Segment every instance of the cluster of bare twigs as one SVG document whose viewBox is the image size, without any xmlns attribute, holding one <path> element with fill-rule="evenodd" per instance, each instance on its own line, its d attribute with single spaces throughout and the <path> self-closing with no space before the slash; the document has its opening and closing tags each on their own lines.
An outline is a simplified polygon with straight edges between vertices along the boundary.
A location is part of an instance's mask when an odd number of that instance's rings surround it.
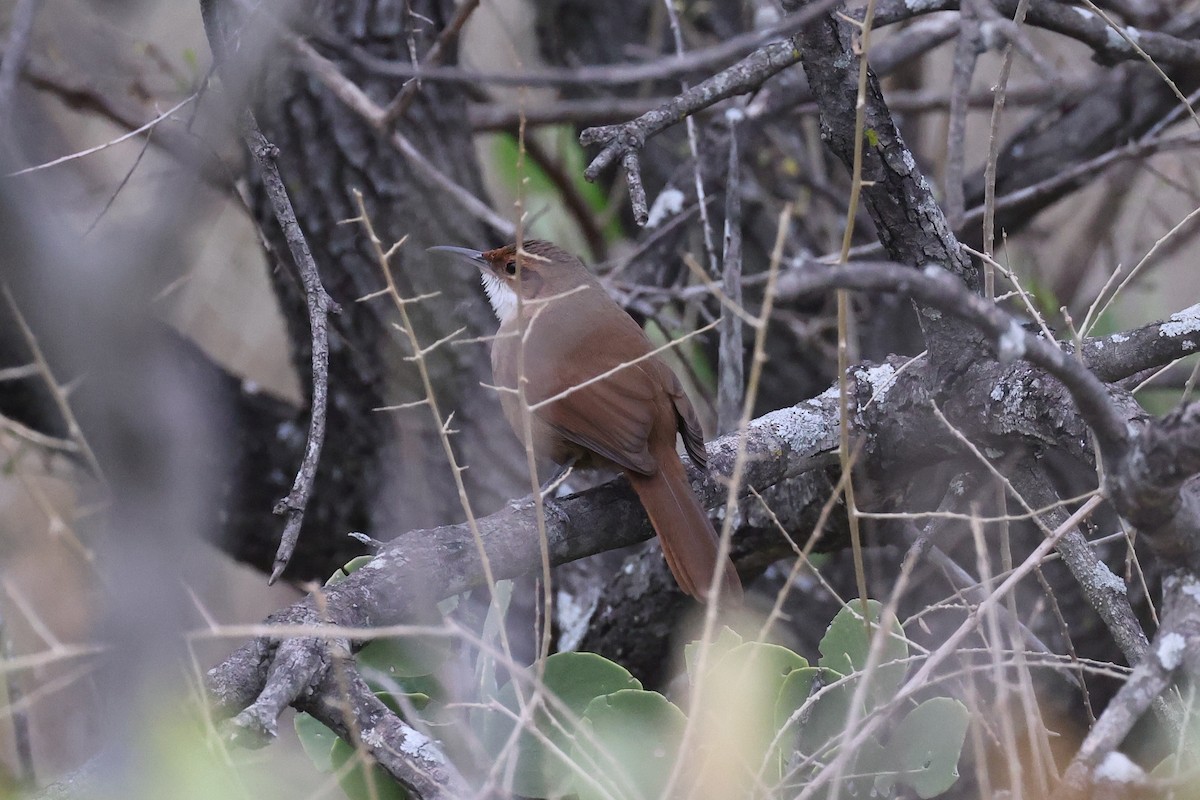
<svg viewBox="0 0 1200 800">
<path fill-rule="evenodd" d="M 612 482 L 562 497 L 541 496 L 531 447 L 504 450 L 479 352 L 490 325 L 471 281 L 431 273 L 418 259 L 427 236 L 531 238 L 526 158 L 564 200 L 580 240 L 607 251 L 614 217 L 634 246 L 604 268 L 605 284 L 667 341 L 662 348 L 693 388 L 705 387 L 710 359 L 716 396 L 709 474 L 691 473 L 699 497 L 721 522 L 721 543 L 770 609 L 759 628 L 810 645 L 829 617 L 810 611 L 879 596 L 917 655 L 897 694 L 862 717 L 857 703 L 837 747 L 798 796 L 838 793 L 857 755 L 913 700 L 946 685 L 976 711 L 961 796 L 987 796 L 1000 787 L 1038 797 L 1125 787 L 1167 792 L 1187 778 L 1189 698 L 1177 689 L 1200 671 L 1200 493 L 1200 406 L 1191 398 L 1198 367 L 1183 373 L 1175 411 L 1152 417 L 1135 401 L 1139 390 L 1193 354 L 1200 339 L 1200 307 L 1192 296 L 1166 320 L 1100 336 L 1096 322 L 1192 231 L 1187 213 L 1128 270 L 1091 282 L 1084 257 L 1047 279 L 1061 309 L 1048 307 L 1004 245 L 1048 206 L 1108 172 L 1196 146 L 1200 21 L 1140 3 L 1060 5 L 1007 0 L 936 3 L 792 1 L 753 31 L 738 14 L 651 1 L 638 10 L 665 31 L 648 63 L 506 69 L 454 63 L 457 40 L 483 11 L 478 2 L 419 4 L 369 32 L 352 28 L 354 0 L 327 0 L 315 28 L 300 28 L 242 0 L 202 3 L 219 71 L 245 65 L 237 49 L 260 36 L 287 59 L 258 65 L 271 79 L 222 74 L 227 89 L 246 81 L 254 114 L 239 113 L 260 227 L 286 267 L 273 275 L 306 384 L 304 409 L 265 407 L 243 390 L 226 393 L 244 420 L 235 446 L 257 454 L 263 441 L 290 441 L 269 463 L 292 487 L 275 508 L 287 518 L 281 536 L 227 493 L 221 514 L 232 537 L 267 538 L 272 582 L 287 569 L 326 576 L 341 561 L 304 556 L 315 538 L 349 534 L 347 519 L 371 519 L 372 563 L 246 630 L 213 622 L 191 638 L 250 638 L 202 679 L 232 741 L 268 743 L 289 706 L 310 713 L 418 798 L 458 798 L 509 793 L 520 730 L 534 731 L 540 708 L 561 709 L 516 639 L 532 631 L 543 658 L 559 628 L 579 647 L 629 659 L 629 668 L 665 685 L 671 638 L 686 614 L 656 555 L 573 579 L 560 565 L 647 539 L 651 530 L 626 486 Z M 451 639 L 461 655 L 512 675 L 519 725 L 495 762 L 441 736 L 411 706 L 398 713 L 376 698 L 352 656 L 365 641 L 417 634 Z M 114 121 L 140 135 L 208 181 L 225 182 L 206 147 L 166 125 L 203 92 L 153 116 L 55 69 L 28 44 L 31 2 L 23 1 L 0 67 L 0 109 L 10 103 L 17 81 Z M 104 474 L 33 331 L 6 290 L 27 359 L 0 365 L 0 387 L 40 380 L 67 432 L 56 437 L 1 409 L 1 441 L 65 452 Z M 487 201 L 472 167 L 471 129 L 515 131 L 519 157 L 516 214 Z M 406 430 L 408 475 L 440 469 L 454 489 L 416 518 L 423 482 L 397 483 L 399 519 L 375 518 L 396 428 Z M 943 190 L 935 188 L 900 112 L 945 111 Z M 1172 741 L 1173 773 L 1153 779 L 1121 753 L 1161 761 L 1164 752 L 1131 750 L 1128 734 L 1148 712 Z M 1046 54 L 1046 35 L 1078 41 L 1102 66 L 1067 77 Z M 420 627 L 433 603 L 486 591 L 483 632 L 465 614 Z M 507 582 L 534 573 L 541 582 L 530 621 L 495 624 L 510 608 Z M 709 650 L 726 619 L 713 603 L 700 626 L 697 681 L 679 701 L 699 703 Z M 948 81 L 915 89 L 906 68 L 951 41 Z M 592 160 L 572 166 L 535 128 L 570 125 Z M 969 174 L 971 108 L 990 111 L 979 174 Z M 993 92 L 971 94 L 989 49 L 1002 52 Z M 585 23 L 553 30 L 584 54 L 601 39 Z M 1015 103 L 1034 103 L 1042 118 L 1002 140 Z M 105 148 L 9 170 L 24 181 Z M 326 153 L 302 138 L 316 119 L 337 127 Z M 239 472 L 258 505 L 281 481 Z M 605 220 L 578 179 L 604 184 L 612 205 Z M 1025 87 L 1008 84 L 1023 62 L 1053 77 Z M 1083 742 L 1064 758 L 1049 742 L 1065 727 Z M 880 669 L 886 624 L 874 630 L 867 673 Z M 1070 712 L 1051 711 L 1044 681 L 1070 694 Z M 533 488 L 534 494 L 487 514 L 488 500 Z M 672 764 L 667 797 L 687 783 L 684 760 Z M 707 736 L 694 715 L 683 730 L 684 749 Z M 884 75 L 901 75 L 911 88 L 884 92 Z M 697 348 L 698 334 L 716 328 L 715 348 Z M 876 44 L 871 35 L 903 21 L 907 26 Z M 388 354 L 396 330 L 407 350 L 399 360 Z M 543 104 L 526 94 L 537 86 L 557 92 Z M 813 567 L 813 549 L 834 552 L 830 564 Z M 428 227 L 404 214 L 429 205 Z M 53 658 L 79 654 L 49 638 Z M 516 84 L 518 100 L 487 90 Z"/>
</svg>

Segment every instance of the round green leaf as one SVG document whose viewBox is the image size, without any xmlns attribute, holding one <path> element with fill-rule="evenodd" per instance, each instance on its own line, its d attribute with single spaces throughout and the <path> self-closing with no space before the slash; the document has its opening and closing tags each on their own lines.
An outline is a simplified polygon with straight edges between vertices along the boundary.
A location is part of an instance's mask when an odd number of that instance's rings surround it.
<svg viewBox="0 0 1200 800">
<path fill-rule="evenodd" d="M 357 659 L 360 665 L 374 668 L 393 678 L 406 678 L 434 674 L 450 655 L 450 641 L 444 636 L 413 635 L 372 640 L 358 652 Z"/>
<path fill-rule="evenodd" d="M 296 714 L 294 720 L 294 727 L 304 751 L 313 762 L 318 771 L 325 773 L 332 772 L 331 750 L 338 739 L 336 733 L 307 713 L 302 712 Z"/>
<path fill-rule="evenodd" d="M 710 667 L 718 661 L 729 651 L 744 642 L 742 636 L 728 626 L 724 626 L 709 646 L 709 653 L 707 659 L 707 663 Z M 693 683 L 696 679 L 695 670 L 701 642 L 697 640 L 689 643 L 684 647 L 684 657 L 686 670 Z"/>
<path fill-rule="evenodd" d="M 921 798 L 932 798 L 948 790 L 958 778 L 957 766 L 964 741 L 969 717 L 967 708 L 959 701 L 944 696 L 927 700 L 909 712 L 893 731 L 886 747 L 888 769 L 891 775 L 882 775 L 876 779 L 876 789 L 885 793 L 890 792 L 893 781 L 898 781 L 911 786 Z"/>
<path fill-rule="evenodd" d="M 818 662 L 820 666 L 845 675 L 861 672 L 866 665 L 871 644 L 861 613 L 863 604 L 858 600 L 853 600 L 840 610 L 831 623 L 819 646 L 822 656 Z M 903 681 L 907 671 L 908 648 L 904 633 L 898 621 L 893 618 L 889 630 L 880 643 L 882 650 L 872 675 L 865 700 L 867 709 L 871 710 L 892 697 Z M 872 639 L 880 635 L 879 622 L 882 606 L 878 601 L 868 600 Z"/>
<path fill-rule="evenodd" d="M 353 572 L 361 568 L 375 557 L 371 555 L 362 555 L 352 559 L 336 571 L 326 582 L 325 586 L 332 586 L 344 580 Z"/>
<path fill-rule="evenodd" d="M 771 767 L 766 779 L 771 780 L 781 777 L 782 761 L 781 751 L 777 748 L 768 759 L 768 752 L 776 734 L 775 713 L 781 690 L 792 673 L 808 668 L 808 662 L 801 656 L 782 646 L 760 642 L 746 642 L 731 649 L 715 663 L 705 685 L 705 701 L 703 706 L 711 717 L 705 724 L 729 726 L 732 722 L 744 734 L 737 743 L 741 763 L 756 766 L 765 762 Z"/>
<path fill-rule="evenodd" d="M 606 797 L 618 797 L 633 800 L 655 800 L 663 796 L 682 738 L 687 719 L 680 710 L 659 693 L 637 689 L 629 689 L 597 697 L 590 702 L 584 712 L 584 724 L 572 747 L 572 760 L 589 776 L 573 775 L 572 784 L 579 800 L 599 800 Z"/>
<path fill-rule="evenodd" d="M 417 710 L 424 709 L 429 703 L 431 698 L 428 694 L 417 692 L 405 692 L 401 694 L 383 691 L 377 691 L 373 693 L 394 713 L 404 717 L 406 704 Z"/>
<path fill-rule="evenodd" d="M 788 721 L 794 712 L 806 702 L 811 692 L 812 683 L 821 670 L 815 667 L 807 667 L 794 670 L 788 674 L 781 686 L 776 702 L 774 715 L 776 729 L 782 728 Z"/>
<path fill-rule="evenodd" d="M 551 655 L 546 660 L 543 679 L 546 689 L 558 699 L 557 703 L 543 702 L 533 716 L 532 724 L 541 738 L 526 730 L 519 734 L 516 747 L 517 761 L 514 773 L 513 792 L 532 797 L 549 797 L 561 794 L 566 790 L 572 770 L 568 763 L 573 737 L 585 709 L 594 698 L 625 689 L 642 689 L 641 684 L 624 668 L 596 654 L 571 652 Z M 511 682 L 498 691 L 496 700 L 512 714 L 491 710 L 482 715 L 481 739 L 487 752 L 496 758 L 502 753 L 516 723 L 512 716 L 520 713 L 515 689 Z M 531 694 L 526 686 L 525 698 Z"/>
<path fill-rule="evenodd" d="M 831 670 L 823 669 L 819 671 L 823 688 L 819 690 L 804 717 L 800 720 L 797 740 L 797 750 L 803 756 L 817 756 L 825 761 L 832 752 L 831 746 L 843 738 L 849 718 L 856 685 L 853 680 L 837 682 L 845 677 Z M 860 706 L 858 718 L 863 719 L 864 711 Z"/>
</svg>

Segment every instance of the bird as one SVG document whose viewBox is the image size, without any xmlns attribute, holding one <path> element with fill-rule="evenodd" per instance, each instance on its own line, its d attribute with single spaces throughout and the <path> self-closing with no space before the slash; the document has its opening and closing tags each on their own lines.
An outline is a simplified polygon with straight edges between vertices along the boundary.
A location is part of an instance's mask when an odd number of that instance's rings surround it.
<svg viewBox="0 0 1200 800">
<path fill-rule="evenodd" d="M 688 480 L 676 443 L 678 433 L 691 460 L 701 469 L 707 468 L 707 454 L 698 417 L 677 376 L 659 356 L 639 324 L 607 294 L 600 282 L 576 256 L 548 241 L 529 240 L 484 251 L 452 246 L 429 248 L 465 259 L 479 268 L 485 293 L 500 324 L 491 348 L 491 365 L 503 412 L 518 438 L 524 439 L 525 424 L 518 392 L 518 375 L 524 375 L 524 390 L 534 453 L 565 468 L 614 470 L 625 475 L 640 500 L 659 539 L 664 557 L 681 591 L 706 603 L 713 575 L 717 569 L 718 535 Z M 742 597 L 742 585 L 732 562 L 727 557 L 720 566 L 721 596 L 736 604 Z"/>
</svg>

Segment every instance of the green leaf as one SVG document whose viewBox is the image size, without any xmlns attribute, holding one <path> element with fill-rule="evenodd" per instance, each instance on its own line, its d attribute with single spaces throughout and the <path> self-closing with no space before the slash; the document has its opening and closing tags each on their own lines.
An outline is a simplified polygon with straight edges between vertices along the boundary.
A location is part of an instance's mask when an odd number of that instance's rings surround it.
<svg viewBox="0 0 1200 800">
<path fill-rule="evenodd" d="M 768 643 L 752 641 L 735 646 L 716 661 L 710 673 L 710 678 L 719 686 L 734 688 L 745 685 L 746 681 L 753 681 L 756 687 L 769 683 L 773 685 L 766 693 L 774 704 L 785 680 L 792 672 L 809 667 L 807 660 L 785 647 Z"/>
<path fill-rule="evenodd" d="M 475 691 L 481 706 L 468 709 L 468 720 L 472 730 L 483 730 L 492 712 L 488 712 L 483 707 L 497 699 L 499 691 L 496 660 L 491 653 L 491 645 L 498 643 L 503 625 L 511 602 L 512 580 L 502 580 L 495 583 L 494 594 L 484 619 L 481 637 L 484 646 L 480 647 L 475 667 Z"/>
<path fill-rule="evenodd" d="M 780 729 L 787 724 L 793 713 L 807 702 L 814 679 L 822 671 L 814 666 L 794 670 L 786 677 L 780 689 L 776 702 L 774 715 L 776 728 Z"/>
<path fill-rule="evenodd" d="M 485 618 L 481 637 L 484 644 L 491 644 L 500 640 L 500 631 L 504 624 L 511 601 L 513 585 L 511 580 L 496 581 L 493 599 L 488 608 Z M 482 702 L 486 702 L 494 698 L 498 691 L 495 661 L 486 648 L 481 648 L 476 670 L 476 681 L 479 688 L 479 695 Z"/>
<path fill-rule="evenodd" d="M 628 798 L 632 800 L 655 800 L 663 796 L 683 735 L 686 719 L 682 712 L 659 693 L 637 689 L 627 689 L 594 698 L 584 710 L 584 725 L 572 748 L 572 760 L 606 790 L 602 791 L 595 784 L 576 773 L 571 785 L 580 800 L 600 800 L 607 797 Z"/>
<path fill-rule="evenodd" d="M 775 722 L 775 712 L 781 692 L 791 674 L 810 667 L 805 659 L 787 648 L 773 644 L 751 641 L 733 647 L 713 665 L 706 684 L 704 709 L 711 718 L 705 722 L 714 725 L 736 725 L 740 735 L 736 745 L 742 761 L 756 771 L 765 761 L 769 766 L 766 778 L 769 784 L 781 778 L 783 750 L 777 748 L 767 757 L 778 728 Z"/>
<path fill-rule="evenodd" d="M 517 138 L 509 133 L 487 135 L 483 139 L 491 157 L 488 166 L 499 181 L 502 194 L 507 193 L 509 198 L 499 198 L 502 203 L 520 196 L 524 207 L 532 216 L 527 233 L 531 238 L 548 238 L 572 247 L 581 248 L 585 246 L 575 218 L 563 201 L 560 186 L 536 161 L 519 153 Z M 583 177 L 584 169 L 590 158 L 579 142 L 571 125 L 545 126 L 527 133 L 527 137 L 536 139 L 560 164 L 562 174 L 570 177 L 575 194 L 583 199 L 597 224 L 609 216 L 602 235 L 609 241 L 616 241 L 623 235 L 618 215 L 605 215 L 610 199 L 601 186 L 586 181 Z"/>
<path fill-rule="evenodd" d="M 394 713 L 401 716 L 405 716 L 405 708 L 406 704 L 417 710 L 423 709 L 430 703 L 431 695 L 421 692 L 411 692 L 397 693 L 385 691 L 375 691 L 374 694 Z"/>
<path fill-rule="evenodd" d="M 862 671 L 866 665 L 871 644 L 861 613 L 861 601 L 853 600 L 841 609 L 831 623 L 819 646 L 822 654 L 818 665 L 844 675 Z M 878 601 L 868 600 L 872 638 L 883 636 L 877 667 L 869 677 L 868 692 L 864 699 L 868 711 L 889 700 L 900 686 L 907 672 L 908 645 L 899 622 L 893 618 L 887 634 L 880 631 L 879 620 L 882 606 Z"/>
<path fill-rule="evenodd" d="M 849 719 L 856 683 L 852 680 L 841 680 L 844 676 L 827 669 L 820 669 L 819 674 L 823 687 L 816 696 L 800 725 L 796 748 L 802 756 L 819 756 L 825 761 L 833 751 L 830 747 L 832 743 L 841 741 Z M 860 705 L 858 719 L 863 719 L 865 712 Z"/>
<path fill-rule="evenodd" d="M 967 708 L 956 700 L 944 696 L 924 701 L 905 716 L 891 734 L 886 750 L 886 771 L 875 780 L 876 789 L 885 794 L 890 793 L 895 782 L 900 782 L 912 787 L 921 798 L 931 798 L 948 790 L 958 778 L 957 766 L 964 741 L 969 717 Z"/>
<path fill-rule="evenodd" d="M 850 768 L 843 781 L 843 796 L 855 798 L 885 798 L 893 796 L 890 790 L 879 789 L 879 775 L 888 771 L 887 751 L 873 735 L 864 741 L 855 754 Z"/>
<path fill-rule="evenodd" d="M 338 737 L 331 750 L 331 762 L 335 771 L 340 771 L 339 780 L 339 785 L 350 800 L 407 800 L 408 796 L 404 789 L 397 783 L 380 767 L 376 763 L 364 764 L 355 749 Z M 340 770 L 352 761 L 357 762 L 344 771 Z"/>
<path fill-rule="evenodd" d="M 363 555 L 354 558 L 338 569 L 325 583 L 326 586 L 332 586 L 346 579 L 350 574 L 364 566 L 375 557 L 371 555 Z"/>
<path fill-rule="evenodd" d="M 332 772 L 334 768 L 331 759 L 332 748 L 339 738 L 333 731 L 310 715 L 301 711 L 294 717 L 294 727 L 304 751 L 313 762 L 318 771 L 325 773 Z"/>
<path fill-rule="evenodd" d="M 450 655 L 450 641 L 444 636 L 411 635 L 372 640 L 357 653 L 358 663 L 365 667 L 373 668 L 393 678 L 403 678 L 429 675 L 434 674 Z"/>
<path fill-rule="evenodd" d="M 706 661 L 710 668 L 722 658 L 724 654 L 743 643 L 743 639 L 738 633 L 728 626 L 724 626 L 709 646 L 709 653 Z M 694 683 L 696 676 L 695 671 L 697 658 L 700 651 L 701 641 L 693 641 L 684 646 L 684 652 L 685 667 L 690 677 Z"/>
<path fill-rule="evenodd" d="M 573 770 L 566 760 L 570 757 L 573 735 L 586 708 L 594 698 L 625 689 L 642 689 L 641 684 L 624 668 L 596 654 L 571 652 L 551 655 L 546 659 L 543 679 L 546 690 L 558 699 L 559 703 L 543 702 L 533 715 L 532 726 L 541 738 L 524 729 L 517 738 L 513 791 L 518 794 L 534 797 L 553 797 L 566 791 Z M 481 742 L 492 757 L 500 757 L 516 724 L 511 715 L 520 715 L 515 686 L 510 682 L 501 689 L 495 699 L 512 714 L 488 710 L 482 715 Z M 524 695 L 527 699 L 531 692 L 526 685 Z"/>
</svg>

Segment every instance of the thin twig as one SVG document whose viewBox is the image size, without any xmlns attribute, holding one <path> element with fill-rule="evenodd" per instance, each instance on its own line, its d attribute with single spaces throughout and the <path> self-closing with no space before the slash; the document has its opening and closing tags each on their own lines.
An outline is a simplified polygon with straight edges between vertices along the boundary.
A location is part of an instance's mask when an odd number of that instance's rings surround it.
<svg viewBox="0 0 1200 800">
<path fill-rule="evenodd" d="M 132 178 L 154 139 L 154 129 L 152 128 L 146 131 L 146 136 L 136 157 L 125 173 L 121 180 L 110 194 L 103 206 L 85 230 L 83 236 L 89 235 L 106 215 L 118 197 Z"/>
<path fill-rule="evenodd" d="M 946 147 L 946 165 L 944 183 L 944 204 L 947 220 L 951 227 L 956 230 L 960 227 L 965 205 L 963 184 L 968 97 L 978 58 L 983 50 L 983 43 L 977 2 L 964 2 L 960 14 L 961 24 L 955 48 L 951 74 Z"/>
<path fill-rule="evenodd" d="M 80 449 L 78 443 L 71 439 L 64 439 L 46 434 L 23 424 L 0 413 L 0 429 L 41 448 L 68 453 L 78 453 Z"/>
<path fill-rule="evenodd" d="M 330 314 L 340 313 L 340 308 L 323 287 L 318 269 L 296 215 L 276 163 L 278 149 L 264 138 L 251 112 L 246 112 L 243 117 L 242 139 L 257 164 L 265 191 L 299 274 L 306 297 L 311 336 L 312 389 L 310 403 L 310 426 L 304 454 L 290 492 L 275 505 L 273 512 L 286 518 L 268 583 L 273 584 L 281 577 L 295 549 L 319 465 L 320 453 L 324 442 L 328 391 L 328 320 Z"/>
<path fill-rule="evenodd" d="M 6 282 L 0 286 L 41 376 L 47 388 L 51 393 L 57 408 L 67 428 L 69 436 L 85 459 L 94 476 L 103 483 L 106 483 L 104 473 L 79 424 L 71 408 L 66 390 L 60 385 L 42 351 L 35 335 L 19 308 Z"/>
<path fill-rule="evenodd" d="M 1126 597 L 1123 584 L 1118 590 L 1113 584 L 1115 576 L 1090 547 L 1085 537 L 1078 532 L 1069 532 L 1060 539 L 1056 549 L 1089 603 L 1106 626 L 1129 663 L 1134 664 L 1145 656 L 1148 641 Z M 1033 503 L 1044 500 L 1044 496 L 1029 502 L 1025 495 L 1036 492 L 1053 495 L 1047 488 L 1049 477 L 1039 473 L 1020 473 L 1016 483 L 1012 482 L 989 461 L 973 442 L 954 426 L 935 404 L 933 410 L 936 417 L 950 432 L 1029 514 L 1033 511 Z M 1031 519 L 1046 537 L 1051 535 L 1053 520 L 1066 515 L 1062 508 L 1052 508 L 1048 513 L 1049 523 L 1036 516 Z M 1164 708 L 1167 720 L 1171 713 Z"/>
<path fill-rule="evenodd" d="M 995 98 L 991 117 L 988 158 L 985 167 L 985 186 L 983 252 L 990 258 L 993 252 L 994 244 L 995 190 L 997 164 L 999 149 L 999 128 L 1006 98 L 1007 86 L 1013 60 L 1014 46 L 1011 42 L 1005 48 L 1003 60 L 995 91 Z M 985 297 L 990 300 L 995 297 L 994 276 L 994 267 L 986 260 L 984 267 L 985 285 Z M 1016 25 L 1022 24 L 1029 6 L 1029 0 L 1019 0 L 1014 19 Z"/>
<path fill-rule="evenodd" d="M 376 130 L 385 131 L 385 110 L 368 97 L 362 89 L 347 78 L 337 66 L 322 55 L 302 38 L 288 31 L 279 30 L 283 40 L 293 52 L 300 56 L 300 65 L 306 72 L 320 81 L 342 102 Z M 416 171 L 455 200 L 470 214 L 486 224 L 502 236 L 511 237 L 515 232 L 515 226 L 433 164 L 411 141 L 396 130 L 392 130 L 389 135 L 390 141 Z"/>
<path fill-rule="evenodd" d="M 686 341 L 710 330 L 717 326 L 719 319 L 669 341 L 662 345 L 653 349 L 641 356 L 621 363 L 614 367 L 587 380 L 571 386 L 553 395 L 528 405 L 529 411 L 533 412 L 545 407 L 591 385 L 604 380 L 619 372 L 646 360 L 652 359 L 667 350 L 677 347 Z"/>
<path fill-rule="evenodd" d="M 474 85 L 489 84 L 531 87 L 614 87 L 668 79 L 712 69 L 739 57 L 777 38 L 791 36 L 810 19 L 806 15 L 789 15 L 771 27 L 738 35 L 706 48 L 692 51 L 682 55 L 660 57 L 643 63 L 584 65 L 503 73 L 462 68 L 415 65 L 410 62 L 384 60 L 360 48 L 353 48 L 350 53 L 355 60 L 374 73 L 396 77 Z M 825 11 L 838 4 L 829 0 L 821 4 Z"/>
<path fill-rule="evenodd" d="M 441 32 L 434 43 L 427 52 L 418 69 L 422 69 L 442 62 L 466 22 L 479 5 L 481 0 L 464 0 L 458 8 L 453 18 Z M 405 83 L 397 97 L 385 108 L 380 122 L 383 127 L 390 127 L 392 123 L 404 114 L 410 106 L 421 86 L 420 78 L 415 76 Z"/>
<path fill-rule="evenodd" d="M 408 311 L 408 306 L 416 302 L 418 298 L 405 298 L 400 293 L 390 270 L 390 257 L 405 240 L 385 250 L 368 215 L 362 193 L 356 189 L 352 191 L 360 215 L 354 220 L 362 225 L 385 280 L 385 291 L 390 296 L 400 313 L 403 331 L 408 339 L 413 352 L 412 361 L 416 365 L 424 393 L 424 405 L 429 408 L 445 455 L 452 474 L 457 492 L 471 535 L 480 558 L 486 585 L 493 603 L 497 596 L 496 579 L 486 552 L 482 535 L 462 477 L 466 467 L 460 466 L 449 439 L 448 418 L 441 412 L 432 380 L 416 330 Z M 505 625 L 499 625 L 498 632 L 503 652 L 510 658 L 512 651 Z M 518 699 L 524 705 L 522 697 L 518 692 Z"/>
<path fill-rule="evenodd" d="M 694 184 L 700 213 L 702 237 L 708 262 L 710 276 L 717 277 L 718 267 L 710 220 L 708 214 L 705 190 L 701 168 L 699 146 L 694 115 L 689 114 L 685 119 L 685 126 L 691 159 Z M 677 56 L 681 56 L 685 53 L 681 28 L 674 0 L 663 0 Z M 689 88 L 687 80 L 681 80 L 681 88 L 685 93 Z"/>
<path fill-rule="evenodd" d="M 730 136 L 728 170 L 725 185 L 726 192 L 722 278 L 723 294 L 729 301 L 721 303 L 721 316 L 719 325 L 717 407 L 718 433 L 727 433 L 734 429 L 742 407 L 744 391 L 744 362 L 742 322 L 733 309 L 742 307 L 742 217 L 740 177 L 740 163 L 737 139 L 737 125 L 743 116 L 739 109 L 730 109 L 726 114 Z"/>
<path fill-rule="evenodd" d="M 1061 536 L 1077 528 L 1102 502 L 1101 497 L 1093 497 L 1038 545 L 1022 563 L 986 598 L 973 609 L 966 620 L 929 655 L 919 670 L 893 694 L 886 706 L 891 707 L 909 698 L 929 683 L 935 670 L 952 655 L 958 652 L 958 645 L 977 628 L 986 614 L 1015 588 L 1016 584 L 1036 568 Z M 857 755 L 864 742 L 876 733 L 886 716 L 880 712 L 866 720 L 848 741 L 843 742 L 837 754 L 822 775 L 829 773 L 836 768 L 844 769 L 847 762 Z M 798 796 L 797 800 L 809 800 L 822 790 L 823 780 L 813 780 Z"/>
<path fill-rule="evenodd" d="M 151 129 L 169 118 L 175 113 L 194 101 L 199 97 L 200 91 L 193 93 L 166 111 L 155 117 L 141 126 L 103 144 L 63 156 L 45 163 L 32 166 L 9 173 L 7 177 L 14 177 L 42 170 L 85 157 L 97 153 L 135 137 Z"/>
<path fill-rule="evenodd" d="M 1200 206 L 1187 214 L 1184 218 L 1157 240 L 1126 276 L 1093 316 L 1092 311 L 1102 295 L 1098 295 L 1080 329 L 1081 335 L 1088 335 L 1110 306 L 1120 294 L 1135 278 L 1152 259 L 1154 255 L 1180 232 L 1188 228 L 1189 224 L 1200 215 Z"/>
<path fill-rule="evenodd" d="M 839 263 L 843 265 L 847 262 L 863 186 L 863 147 L 869 71 L 868 54 L 875 11 L 875 0 L 868 0 L 859 34 L 858 47 L 858 76 L 856 92 L 850 196 L 848 203 Z M 839 289 L 837 293 L 837 337 L 839 416 L 839 457 L 842 470 L 852 471 L 848 376 L 851 351 L 851 315 L 847 290 Z M 844 493 L 852 549 L 856 583 L 867 637 L 871 638 L 871 626 L 859 521 L 854 491 L 853 475 L 845 482 Z M 835 785 L 834 794 L 838 794 L 840 783 Z"/>
<path fill-rule="evenodd" d="M 0 612 L 0 658 L 3 662 L 3 686 L 12 722 L 12 731 L 17 759 L 16 777 L 20 785 L 31 788 L 36 785 L 36 776 L 27 706 L 23 701 L 24 693 L 21 684 L 21 678 L 8 668 L 13 659 L 12 641 L 4 615 Z"/>
</svg>

